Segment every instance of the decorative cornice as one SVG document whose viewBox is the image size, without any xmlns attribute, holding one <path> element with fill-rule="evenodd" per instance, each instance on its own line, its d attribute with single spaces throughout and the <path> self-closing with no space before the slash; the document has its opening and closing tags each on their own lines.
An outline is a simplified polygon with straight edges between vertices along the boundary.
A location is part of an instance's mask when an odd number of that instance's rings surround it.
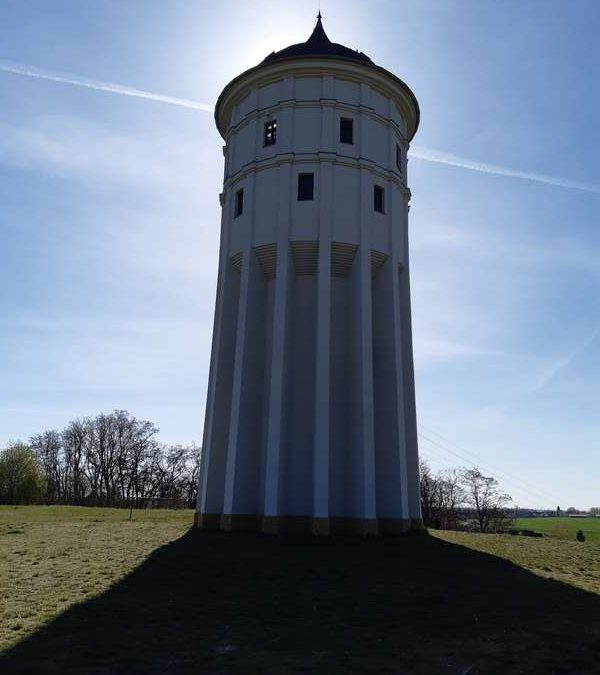
<svg viewBox="0 0 600 675">
<path fill-rule="evenodd" d="M 409 202 L 411 195 L 410 189 L 403 182 L 398 172 L 382 167 L 372 160 L 365 158 L 355 158 L 328 152 L 318 152 L 316 153 L 283 153 L 261 160 L 249 162 L 225 180 L 223 186 L 223 192 L 230 189 L 250 174 L 278 167 L 283 164 L 303 164 L 326 163 L 357 169 L 367 170 L 371 173 L 394 184 Z"/>
<path fill-rule="evenodd" d="M 260 117 L 289 109 L 296 109 L 300 108 L 311 109 L 327 107 L 346 112 L 357 113 L 364 115 L 378 122 L 384 126 L 393 128 L 398 135 L 401 142 L 408 146 L 408 141 L 404 132 L 394 120 L 386 117 L 375 111 L 372 107 L 361 104 L 353 104 L 333 99 L 320 98 L 320 99 L 298 101 L 294 99 L 286 99 L 265 108 L 255 108 L 245 114 L 243 118 L 229 128 L 226 137 L 226 142 L 231 137 Z"/>
<path fill-rule="evenodd" d="M 226 139 L 231 120 L 231 116 L 234 106 L 244 99 L 252 89 L 285 79 L 287 77 L 310 76 L 321 77 L 328 75 L 366 84 L 389 99 L 393 100 L 402 117 L 406 120 L 409 140 L 415 135 L 418 126 L 420 113 L 417 100 L 408 86 L 393 74 L 378 66 L 342 58 L 315 58 L 294 57 L 272 63 L 260 64 L 244 72 L 229 83 L 221 93 L 215 107 L 215 119 L 219 132 Z"/>
</svg>

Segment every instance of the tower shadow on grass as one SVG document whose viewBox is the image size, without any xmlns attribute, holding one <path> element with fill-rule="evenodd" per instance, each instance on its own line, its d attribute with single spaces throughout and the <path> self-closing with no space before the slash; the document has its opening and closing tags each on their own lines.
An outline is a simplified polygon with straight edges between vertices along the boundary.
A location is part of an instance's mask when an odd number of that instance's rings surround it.
<svg viewBox="0 0 600 675">
<path fill-rule="evenodd" d="M 0 662 L 2 675 L 72 675 L 259 673 L 439 673 L 483 674 L 505 673 L 600 673 L 600 597 L 536 576 L 504 560 L 424 535 L 378 539 L 290 537 L 212 533 L 191 530 L 178 540 L 155 551 L 141 566 L 99 597 L 74 607 L 8 651 Z"/>
</svg>

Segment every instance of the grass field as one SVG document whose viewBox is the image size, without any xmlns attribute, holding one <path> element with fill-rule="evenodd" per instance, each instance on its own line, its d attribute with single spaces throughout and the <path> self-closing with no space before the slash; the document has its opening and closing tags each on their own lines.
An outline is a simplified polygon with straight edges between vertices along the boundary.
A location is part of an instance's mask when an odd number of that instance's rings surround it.
<svg viewBox="0 0 600 675">
<path fill-rule="evenodd" d="M 193 512 L 161 510 L 135 512 L 135 520 L 130 523 L 128 510 L 53 506 L 49 507 L 0 507 L 0 650 L 27 635 L 74 604 L 99 595 L 141 563 L 155 549 L 180 537 L 190 528 Z"/>
<path fill-rule="evenodd" d="M 290 537 L 211 533 L 191 530 L 191 511 L 152 511 L 136 513 L 129 523 L 127 511 L 63 507 L 0 507 L 0 658 L 0 673 L 42 675 L 201 674 L 376 673 L 484 675 L 515 673 L 600 673 L 600 541 L 580 543 L 555 537 L 533 538 L 444 532 L 378 539 Z"/>
<path fill-rule="evenodd" d="M 584 533 L 588 541 L 600 542 L 600 518 L 587 518 L 583 519 L 563 517 L 565 518 L 539 518 L 519 519 L 515 522 L 517 527 L 536 531 L 552 537 L 569 540 L 574 540 L 577 531 L 581 529 Z"/>
</svg>

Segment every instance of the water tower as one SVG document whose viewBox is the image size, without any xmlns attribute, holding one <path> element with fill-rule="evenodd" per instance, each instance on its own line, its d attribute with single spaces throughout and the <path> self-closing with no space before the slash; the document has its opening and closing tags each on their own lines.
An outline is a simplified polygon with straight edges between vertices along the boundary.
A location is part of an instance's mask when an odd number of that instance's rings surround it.
<svg viewBox="0 0 600 675">
<path fill-rule="evenodd" d="M 275 52 L 227 84 L 214 110 L 217 127 L 226 144 L 218 283 L 196 524 L 205 529 L 364 534 L 397 533 L 421 526 L 420 514 L 408 251 L 407 149 L 419 123 L 418 101 L 406 84 L 362 53 L 329 41 L 319 17 L 309 40 Z"/>
</svg>

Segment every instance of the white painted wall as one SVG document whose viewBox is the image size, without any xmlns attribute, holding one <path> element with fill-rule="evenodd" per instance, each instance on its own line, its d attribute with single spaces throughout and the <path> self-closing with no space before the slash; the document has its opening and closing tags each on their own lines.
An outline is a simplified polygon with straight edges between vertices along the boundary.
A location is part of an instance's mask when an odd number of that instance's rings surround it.
<svg viewBox="0 0 600 675">
<path fill-rule="evenodd" d="M 396 166 L 396 146 L 400 144 L 404 159 L 408 148 L 407 125 L 397 98 L 370 84 L 364 66 L 317 69 L 309 58 L 277 77 L 277 68 L 264 67 L 264 78 L 253 72 L 251 85 L 230 104 L 225 151 L 226 174 L 222 197 L 223 213 L 219 279 L 198 509 L 199 513 L 282 516 L 419 519 L 419 508 L 407 242 L 409 192 L 406 186 L 406 163 L 399 172 Z M 332 276 L 332 244 L 353 245 L 354 253 L 342 276 Z M 297 174 L 314 172 L 314 201 L 297 201 Z M 340 117 L 354 120 L 354 137 L 352 145 L 339 142 Z M 277 119 L 277 144 L 263 147 L 263 129 L 268 119 Z M 385 189 L 385 214 L 373 211 L 373 187 L 376 183 Z M 244 189 L 244 213 L 234 218 L 235 192 Z M 261 245 L 271 245 L 267 253 L 256 254 Z M 276 256 L 276 274 L 267 269 Z M 372 252 L 384 263 L 374 266 Z"/>
</svg>

